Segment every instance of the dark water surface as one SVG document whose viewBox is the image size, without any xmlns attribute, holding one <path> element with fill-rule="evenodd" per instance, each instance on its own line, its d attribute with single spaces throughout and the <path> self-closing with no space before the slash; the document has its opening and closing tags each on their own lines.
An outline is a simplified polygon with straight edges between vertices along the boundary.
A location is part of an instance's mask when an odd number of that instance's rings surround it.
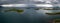
<svg viewBox="0 0 60 23">
<path fill-rule="evenodd" d="M 45 14 L 46 11 L 44 10 L 40 10 L 28 9 L 24 9 L 23 8 L 24 12 L 23 14 L 19 14 L 15 12 L 1 12 L 1 10 L 5 9 L 3 8 L 1 9 L 0 7 L 0 22 L 3 23 L 49 23 L 47 22 L 51 19 L 57 19 L 55 18 L 60 19 L 59 15 L 55 16 Z M 7 9 L 7 8 L 6 7 L 6 9 Z"/>
</svg>

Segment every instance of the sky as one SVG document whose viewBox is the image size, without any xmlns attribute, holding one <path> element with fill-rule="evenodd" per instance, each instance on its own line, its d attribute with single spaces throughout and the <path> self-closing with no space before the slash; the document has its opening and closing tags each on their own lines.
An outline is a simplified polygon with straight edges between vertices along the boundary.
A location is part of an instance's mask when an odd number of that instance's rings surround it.
<svg viewBox="0 0 60 23">
<path fill-rule="evenodd" d="M 38 1 L 41 5 L 41 2 L 49 3 L 53 3 L 56 2 L 60 3 L 60 0 L 0 0 L 0 3 L 23 3 L 21 4 L 26 3 L 30 3 L 28 2 L 34 3 L 38 3 Z"/>
<path fill-rule="evenodd" d="M 0 0 L 0 3 L 6 4 L 48 4 L 46 3 L 52 4 L 56 4 L 56 3 L 60 4 L 60 0 Z M 46 5 L 44 5 L 44 6 L 45 6 Z"/>
</svg>

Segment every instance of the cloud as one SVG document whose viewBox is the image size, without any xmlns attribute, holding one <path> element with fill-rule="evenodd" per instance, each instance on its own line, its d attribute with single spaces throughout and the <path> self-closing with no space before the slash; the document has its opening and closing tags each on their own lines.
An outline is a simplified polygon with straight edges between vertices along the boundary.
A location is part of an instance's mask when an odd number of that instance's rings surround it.
<svg viewBox="0 0 60 23">
<path fill-rule="evenodd" d="M 35 4 L 36 7 L 53 7 L 53 5 L 47 4 Z"/>
<path fill-rule="evenodd" d="M 50 1 L 46 1 L 45 3 L 52 3 Z"/>
<path fill-rule="evenodd" d="M 4 5 L 0 5 L 3 7 L 26 7 L 28 5 L 24 4 L 8 4 Z"/>
<path fill-rule="evenodd" d="M 39 1 L 44 2 L 44 0 L 34 0 L 32 1 L 38 2 Z"/>
<path fill-rule="evenodd" d="M 15 3 L 16 4 L 16 3 L 19 4 L 19 3 L 27 3 L 28 4 L 29 2 L 27 0 L 0 0 L 0 3 L 12 3 L 12 4 Z M 54 1 L 58 3 L 60 3 L 60 0 L 32 0 L 30 1 L 31 3 L 35 3 L 40 1 L 40 2 L 43 2 L 46 1 L 46 3 L 54 3 Z M 35 1 L 35 2 L 33 2 L 33 1 Z M 31 1 L 32 1 L 32 2 Z"/>
</svg>

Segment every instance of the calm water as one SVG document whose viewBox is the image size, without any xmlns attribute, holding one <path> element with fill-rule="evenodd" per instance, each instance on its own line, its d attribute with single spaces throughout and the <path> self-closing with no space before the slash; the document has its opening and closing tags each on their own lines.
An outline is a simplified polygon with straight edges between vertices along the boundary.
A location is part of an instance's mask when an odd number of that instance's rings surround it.
<svg viewBox="0 0 60 23">
<path fill-rule="evenodd" d="M 22 9 L 24 10 L 23 14 L 21 14 L 14 12 L 0 12 L 1 16 L 0 14 L 1 22 L 4 23 L 48 23 L 48 20 L 53 19 L 57 19 L 55 18 L 60 19 L 59 16 L 59 15 L 54 16 L 45 14 L 45 13 L 50 11 L 51 12 L 52 11 L 53 12 L 58 10 L 40 10 L 28 9 Z M 2 10 L 9 9 L 7 8 L 2 8 Z M 59 9 L 58 11 L 60 11 Z M 18 9 L 18 8 L 17 7 L 17 9 Z"/>
</svg>

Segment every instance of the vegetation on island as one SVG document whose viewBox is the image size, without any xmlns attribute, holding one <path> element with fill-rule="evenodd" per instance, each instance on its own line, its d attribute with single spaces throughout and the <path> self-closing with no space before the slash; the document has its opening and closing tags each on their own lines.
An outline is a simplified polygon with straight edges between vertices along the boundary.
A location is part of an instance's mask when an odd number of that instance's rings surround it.
<svg viewBox="0 0 60 23">
<path fill-rule="evenodd" d="M 55 15 L 60 14 L 60 12 L 56 12 L 54 13 L 47 13 L 45 14 L 51 15 Z"/>
<path fill-rule="evenodd" d="M 14 11 L 20 13 L 24 12 L 25 11 L 21 9 L 11 8 L 13 9 L 6 10 L 3 12 L 7 12 Z"/>
</svg>

